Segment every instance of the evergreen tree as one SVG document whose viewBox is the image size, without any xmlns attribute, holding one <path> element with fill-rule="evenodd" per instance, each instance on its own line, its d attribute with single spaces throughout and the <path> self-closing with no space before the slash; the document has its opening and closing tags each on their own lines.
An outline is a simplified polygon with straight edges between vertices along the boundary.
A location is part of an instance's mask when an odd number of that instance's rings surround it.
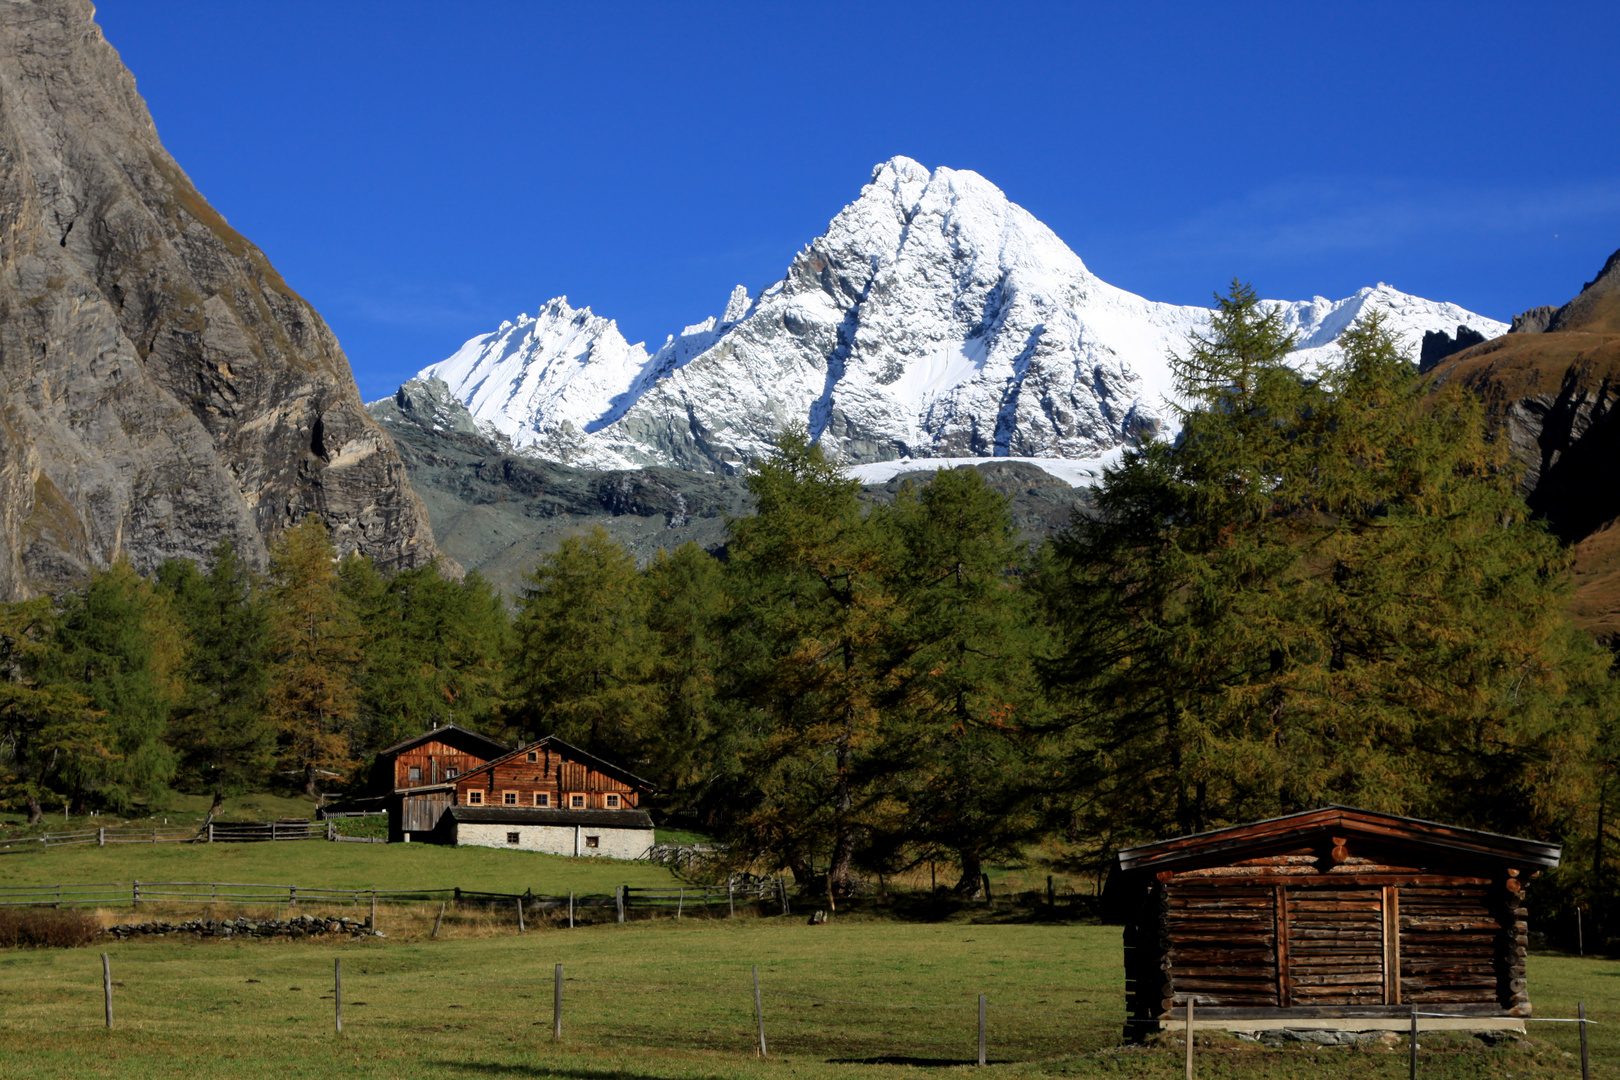
<svg viewBox="0 0 1620 1080">
<path fill-rule="evenodd" d="M 1308 379 L 1282 363 L 1292 340 L 1245 286 L 1221 300 L 1212 333 L 1176 362 L 1180 389 L 1193 402 L 1179 444 L 1134 451 L 1104 477 L 1093 518 L 1079 519 L 1056 544 L 1047 597 L 1065 643 L 1050 679 L 1076 718 L 1075 827 L 1105 845 L 1338 801 L 1507 829 L 1543 826 L 1566 810 L 1548 779 L 1589 739 L 1589 713 L 1563 707 L 1602 682 L 1602 663 L 1563 614 L 1567 558 L 1522 507 L 1501 446 L 1488 439 L 1478 403 L 1453 387 L 1430 398 L 1376 316 L 1343 337 L 1344 364 Z"/>
<path fill-rule="evenodd" d="M 955 891 L 969 896 L 978 890 L 987 858 L 1012 856 L 1040 829 L 1034 803 L 1049 780 L 1040 775 L 1036 758 L 1044 700 L 1035 667 L 1046 643 L 1022 579 L 1029 551 L 1018 539 L 1005 498 L 987 487 L 978 469 L 942 469 L 917 493 L 905 488 L 883 524 L 896 538 L 892 586 L 905 617 L 894 622 L 891 639 L 897 675 L 885 738 L 901 766 L 897 771 L 907 808 L 902 831 L 889 842 L 892 850 L 910 847 L 916 858 L 948 852 L 962 869 Z"/>
<path fill-rule="evenodd" d="M 214 548 L 206 574 L 189 560 L 170 560 L 158 569 L 157 582 L 169 595 L 177 616 L 188 629 L 191 645 L 186 664 L 187 690 L 172 712 L 167 740 L 179 757 L 179 781 L 186 789 L 212 792 L 217 799 L 265 787 L 273 761 L 276 731 L 266 719 L 269 685 L 269 614 L 263 594 L 256 588 L 249 568 L 227 539 Z"/>
<path fill-rule="evenodd" d="M 301 524 L 284 532 L 271 548 L 269 603 L 272 666 L 269 716 L 277 728 L 283 768 L 300 777 L 304 794 L 314 797 L 321 775 L 346 776 L 354 766 L 350 735 L 358 713 L 357 684 L 361 659 L 361 628 L 340 587 L 335 550 L 321 520 L 311 515 Z"/>
<path fill-rule="evenodd" d="M 504 605 L 485 579 L 474 571 L 461 583 L 445 577 L 435 563 L 384 577 L 366 559 L 350 556 L 340 570 L 344 592 L 365 631 L 365 671 L 361 702 L 364 721 L 355 751 L 364 756 L 443 722 L 484 730 L 498 721 L 505 679 L 504 658 L 509 647 L 510 623 Z"/>
<path fill-rule="evenodd" d="M 857 849 L 876 834 L 893 834 L 901 806 L 887 780 L 892 777 L 883 731 L 882 699 L 893 690 L 888 637 L 895 612 L 883 535 L 861 511 L 858 483 L 826 458 L 803 428 L 789 428 L 747 481 L 757 501 L 757 514 L 732 522 L 728 579 L 733 595 L 731 690 L 751 709 L 742 767 L 757 788 L 738 824 L 744 849 L 780 860 L 804 883 L 813 876 L 815 862 L 826 866 L 827 889 L 836 896 L 850 892 Z"/>
<path fill-rule="evenodd" d="M 665 806 L 698 813 L 711 820 L 726 799 L 726 779 L 734 773 L 736 747 L 717 695 L 717 677 L 722 660 L 724 599 L 724 577 L 721 563 L 691 542 L 670 553 L 661 548 L 642 575 L 648 604 L 647 621 L 654 648 L 654 666 L 650 677 L 656 693 L 656 713 L 648 743 L 649 777 L 658 783 Z"/>
<path fill-rule="evenodd" d="M 71 796 L 86 789 L 94 778 L 106 772 L 113 754 L 104 714 L 90 707 L 89 698 L 65 685 L 41 682 L 41 672 L 61 670 L 55 633 L 57 615 L 48 597 L 0 606 L 0 791 L 8 802 L 20 802 L 27 808 L 29 824 L 37 824 L 43 817 L 43 802 L 48 799 L 66 804 Z"/>
<path fill-rule="evenodd" d="M 55 633 L 55 644 L 41 678 L 83 696 L 101 717 L 106 755 L 87 756 L 72 801 L 81 810 L 90 798 L 125 813 L 139 800 L 155 805 L 166 798 L 177 762 L 165 739 L 171 708 L 183 698 L 187 640 L 166 594 L 155 589 L 121 559 L 106 571 L 96 573 L 82 591 L 66 595 Z"/>
<path fill-rule="evenodd" d="M 512 696 L 519 720 L 532 735 L 552 734 L 608 758 L 640 764 L 659 700 L 652 676 L 655 657 L 647 622 L 648 597 L 632 556 L 597 525 L 583 537 L 569 536 L 526 577 L 527 587 L 515 621 L 516 653 L 513 666 Z"/>
</svg>

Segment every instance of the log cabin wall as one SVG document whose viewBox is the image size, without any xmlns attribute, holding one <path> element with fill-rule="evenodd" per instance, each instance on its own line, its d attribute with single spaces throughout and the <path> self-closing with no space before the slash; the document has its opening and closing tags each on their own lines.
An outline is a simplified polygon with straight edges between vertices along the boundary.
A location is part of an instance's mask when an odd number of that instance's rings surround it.
<svg viewBox="0 0 1620 1080">
<path fill-rule="evenodd" d="M 488 759 L 471 754 L 448 743 L 434 739 L 402 751 L 395 757 L 393 765 L 393 785 L 396 789 L 444 783 L 485 763 Z"/>
<path fill-rule="evenodd" d="M 610 809 L 633 810 L 639 806 L 639 788 L 581 762 L 569 760 L 554 747 L 517 752 L 485 769 L 456 781 L 455 805 L 463 805 L 574 808 L 571 796 L 583 797 L 585 809 Z M 617 806 L 610 806 L 609 795 L 616 796 Z M 471 794 L 478 791 L 478 801 L 474 802 Z"/>
<path fill-rule="evenodd" d="M 1536 865 L 1556 865 L 1557 848 L 1537 844 L 1524 865 L 1512 866 L 1514 838 L 1504 838 L 1502 857 L 1403 845 L 1395 835 L 1346 835 L 1349 830 L 1283 846 L 1258 842 L 1244 852 L 1242 842 L 1209 841 L 1225 853 L 1200 860 L 1179 854 L 1181 869 L 1132 874 L 1135 914 L 1125 929 L 1126 994 L 1134 1035 L 1184 1013 L 1185 1001 L 1196 1000 L 1199 1016 L 1212 1020 L 1363 1018 L 1408 1015 L 1413 1005 L 1471 1016 L 1528 1017 L 1531 1011 L 1525 978 L 1527 923 L 1522 892 Z M 1122 859 L 1145 863 L 1179 840 L 1122 852 Z"/>
</svg>

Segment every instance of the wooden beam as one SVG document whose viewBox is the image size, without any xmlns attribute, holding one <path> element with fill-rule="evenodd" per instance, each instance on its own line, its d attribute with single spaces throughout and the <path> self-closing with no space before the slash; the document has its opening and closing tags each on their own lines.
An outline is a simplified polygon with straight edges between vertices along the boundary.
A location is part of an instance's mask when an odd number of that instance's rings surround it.
<svg viewBox="0 0 1620 1080">
<path fill-rule="evenodd" d="M 1401 1004 L 1400 989 L 1400 932 L 1399 887 L 1394 885 L 1385 885 L 1382 889 L 1383 908 L 1382 913 L 1384 932 L 1384 969 L 1385 1003 L 1391 1005 Z"/>
<path fill-rule="evenodd" d="M 1277 999 L 1279 1007 L 1285 1008 L 1292 1005 L 1292 991 L 1289 967 L 1289 936 L 1287 895 L 1286 886 L 1279 884 L 1273 887 L 1273 910 L 1277 975 Z"/>
</svg>

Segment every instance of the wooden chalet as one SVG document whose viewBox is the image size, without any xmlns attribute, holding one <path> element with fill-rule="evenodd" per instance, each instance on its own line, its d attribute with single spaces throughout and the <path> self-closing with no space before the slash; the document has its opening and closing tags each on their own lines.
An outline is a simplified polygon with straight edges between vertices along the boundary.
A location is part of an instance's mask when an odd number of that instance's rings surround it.
<svg viewBox="0 0 1620 1080">
<path fill-rule="evenodd" d="M 1284 1028 L 1405 1029 L 1414 1008 L 1459 1019 L 1421 1019 L 1422 1028 L 1521 1029 L 1531 1010 L 1525 975 L 1527 927 L 1523 896 L 1528 879 L 1559 863 L 1559 846 L 1344 806 L 1330 807 L 1121 850 L 1119 860 L 1130 911 L 1125 933 L 1127 1008 L 1133 1035 L 1185 1022 L 1187 1001 L 1194 1002 L 1194 1026 L 1246 1030 Z"/>
<path fill-rule="evenodd" d="M 652 785 L 626 770 L 551 736 L 481 763 L 413 797 L 432 798 L 440 809 L 432 827 L 418 839 L 451 844 L 503 847 L 567 855 L 638 858 L 653 845 L 652 821 L 640 804 L 653 790 Z"/>
<path fill-rule="evenodd" d="M 409 841 L 413 835 L 432 833 L 445 810 L 451 805 L 450 784 L 459 776 L 510 752 L 511 747 L 454 724 L 442 725 L 379 752 L 373 766 L 371 788 L 382 793 L 389 816 L 390 842 Z"/>
</svg>

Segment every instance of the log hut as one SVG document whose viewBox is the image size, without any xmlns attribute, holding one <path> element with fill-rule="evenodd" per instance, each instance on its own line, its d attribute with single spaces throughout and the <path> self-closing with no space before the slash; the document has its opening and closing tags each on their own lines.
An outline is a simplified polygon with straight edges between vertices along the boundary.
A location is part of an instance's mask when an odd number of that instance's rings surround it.
<svg viewBox="0 0 1620 1080">
<path fill-rule="evenodd" d="M 654 787 L 628 771 L 550 735 L 462 773 L 444 787 L 449 804 L 430 839 L 450 844 L 501 847 L 566 855 L 635 859 L 644 854 L 654 843 L 652 820 L 640 804 Z"/>
<path fill-rule="evenodd" d="M 388 814 L 391 843 L 431 833 L 451 804 L 451 783 L 458 776 L 512 751 L 509 746 L 454 724 L 443 724 L 379 752 L 374 762 L 370 787 L 382 793 Z"/>
<path fill-rule="evenodd" d="M 1129 1036 L 1185 1024 L 1187 1001 L 1194 1002 L 1194 1026 L 1247 1031 L 1287 1028 L 1344 1031 L 1405 1030 L 1415 1009 L 1449 1018 L 1422 1018 L 1423 1029 L 1520 1030 L 1532 1012 L 1525 975 L 1527 927 L 1524 897 L 1528 880 L 1560 860 L 1558 846 L 1352 807 L 1333 806 L 1121 850 L 1118 855 L 1128 913 L 1124 937 Z"/>
</svg>

